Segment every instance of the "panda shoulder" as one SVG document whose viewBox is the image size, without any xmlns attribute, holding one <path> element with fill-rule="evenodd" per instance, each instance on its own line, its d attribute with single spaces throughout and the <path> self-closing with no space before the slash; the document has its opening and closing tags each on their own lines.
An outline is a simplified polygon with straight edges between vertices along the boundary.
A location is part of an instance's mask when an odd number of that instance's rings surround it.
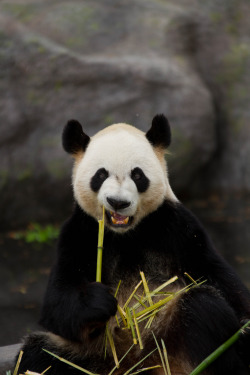
<svg viewBox="0 0 250 375">
<path fill-rule="evenodd" d="M 189 232 L 206 233 L 205 229 L 203 225 L 196 215 L 188 208 L 182 203 L 178 201 L 174 202 L 167 200 L 165 200 L 163 204 L 163 212 L 160 214 L 168 218 L 167 221 L 172 223 L 172 224 L 180 229 L 180 230 Z"/>
</svg>

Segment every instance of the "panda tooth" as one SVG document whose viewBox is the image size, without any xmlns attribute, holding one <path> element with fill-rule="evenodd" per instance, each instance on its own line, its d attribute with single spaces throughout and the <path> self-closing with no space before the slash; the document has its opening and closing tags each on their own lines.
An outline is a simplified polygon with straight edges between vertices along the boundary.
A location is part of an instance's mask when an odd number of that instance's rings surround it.
<svg viewBox="0 0 250 375">
<path fill-rule="evenodd" d="M 124 225 L 128 224 L 129 220 L 129 217 L 125 217 L 124 219 L 119 219 L 113 216 L 113 214 L 115 213 L 111 212 L 110 211 L 112 224 L 117 225 Z"/>
<path fill-rule="evenodd" d="M 116 224 L 117 222 L 113 216 L 111 214 L 111 219 L 113 224 Z"/>
</svg>

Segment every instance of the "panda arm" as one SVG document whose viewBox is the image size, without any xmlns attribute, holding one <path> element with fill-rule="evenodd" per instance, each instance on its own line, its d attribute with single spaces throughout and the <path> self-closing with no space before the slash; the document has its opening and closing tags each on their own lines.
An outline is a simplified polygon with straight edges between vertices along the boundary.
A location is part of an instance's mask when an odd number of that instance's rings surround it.
<svg viewBox="0 0 250 375">
<path fill-rule="evenodd" d="M 89 277 L 88 262 L 83 260 L 87 257 L 87 252 L 79 238 L 78 222 L 73 218 L 63 227 L 59 241 L 57 263 L 53 268 L 51 273 L 44 300 L 40 322 L 45 328 L 54 333 L 68 339 L 75 341 L 80 341 L 98 327 L 103 326 L 110 317 L 115 314 L 117 306 L 117 301 L 111 294 L 108 287 L 101 283 L 97 283 Z M 81 231 L 81 238 L 83 236 Z"/>
<path fill-rule="evenodd" d="M 47 329 L 52 332 L 65 338 L 75 341 L 81 341 L 89 334 L 99 327 L 103 326 L 110 317 L 115 314 L 117 302 L 115 298 L 110 293 L 108 287 L 101 283 L 89 282 L 83 283 L 81 287 L 68 282 L 67 277 L 62 280 L 58 273 L 57 265 L 52 272 L 49 282 L 43 305 L 40 323 Z"/>
<path fill-rule="evenodd" d="M 208 283 L 218 289 L 233 308 L 240 320 L 250 318 L 250 293 L 241 281 L 229 264 L 217 253 L 211 240 L 198 220 L 193 214 L 183 207 L 182 206 L 181 211 L 181 214 L 186 225 L 181 224 L 185 229 L 185 255 L 186 253 L 184 264 L 187 264 L 188 268 L 187 272 L 190 272 L 191 277 L 202 277 L 206 279 Z"/>
</svg>

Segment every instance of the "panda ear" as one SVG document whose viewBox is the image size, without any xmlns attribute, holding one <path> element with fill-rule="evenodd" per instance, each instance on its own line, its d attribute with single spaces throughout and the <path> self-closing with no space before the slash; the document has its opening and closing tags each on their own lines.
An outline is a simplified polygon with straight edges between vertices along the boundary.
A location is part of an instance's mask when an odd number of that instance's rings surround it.
<svg viewBox="0 0 250 375">
<path fill-rule="evenodd" d="M 148 132 L 146 133 L 146 137 L 151 144 L 155 147 L 159 147 L 166 148 L 170 145 L 171 141 L 171 132 L 169 123 L 166 117 L 162 114 L 159 114 L 154 117 L 152 121 L 152 125 Z"/>
<path fill-rule="evenodd" d="M 62 136 L 62 142 L 64 150 L 69 153 L 75 155 L 79 152 L 85 151 L 90 141 L 90 137 L 84 133 L 81 125 L 78 121 L 74 120 L 70 120 L 66 125 L 64 128 Z"/>
</svg>

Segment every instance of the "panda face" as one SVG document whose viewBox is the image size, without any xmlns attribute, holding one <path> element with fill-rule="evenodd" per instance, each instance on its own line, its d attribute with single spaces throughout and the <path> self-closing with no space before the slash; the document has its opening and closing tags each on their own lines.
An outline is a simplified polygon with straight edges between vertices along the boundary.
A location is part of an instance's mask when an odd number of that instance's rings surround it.
<svg viewBox="0 0 250 375">
<path fill-rule="evenodd" d="M 143 132 L 129 125 L 123 124 L 118 124 L 110 126 L 98 133 L 89 141 L 85 151 L 81 150 L 75 153 L 75 164 L 73 174 L 73 186 L 75 199 L 81 207 L 85 211 L 97 220 L 102 218 L 102 208 L 104 205 L 106 216 L 105 225 L 111 230 L 122 233 L 134 228 L 145 216 L 157 209 L 166 197 L 172 200 L 176 200 L 168 181 L 163 149 L 154 149 Z"/>
</svg>

